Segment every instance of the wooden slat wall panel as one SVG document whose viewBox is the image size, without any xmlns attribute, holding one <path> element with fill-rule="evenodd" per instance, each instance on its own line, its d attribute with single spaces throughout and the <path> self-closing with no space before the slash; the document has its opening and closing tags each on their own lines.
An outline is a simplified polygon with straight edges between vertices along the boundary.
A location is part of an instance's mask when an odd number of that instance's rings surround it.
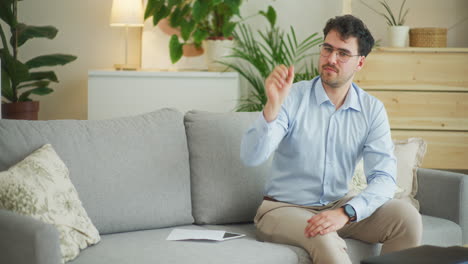
<svg viewBox="0 0 468 264">
<path fill-rule="evenodd" d="M 468 132 L 450 132 L 428 131 L 412 131 L 392 130 L 392 139 L 404 140 L 411 137 L 419 137 L 424 139 L 428 144 L 427 151 L 423 162 L 422 167 L 426 168 L 445 169 L 466 169 L 468 161 Z"/>
<path fill-rule="evenodd" d="M 391 127 L 395 129 L 449 130 L 468 131 L 468 93 L 445 93 L 423 92 L 414 92 L 394 91 L 390 92 L 386 91 L 367 91 L 376 97 L 384 103 L 390 120 Z"/>
<path fill-rule="evenodd" d="M 355 75 L 355 82 L 359 85 L 370 89 L 403 90 L 433 90 L 456 91 L 468 91 L 468 74 L 467 70 L 468 60 L 468 49 L 464 52 L 441 53 L 427 52 L 385 52 L 379 51 L 371 52 L 367 58 L 364 68 Z M 443 56 L 438 56 L 438 54 L 443 54 Z"/>
<path fill-rule="evenodd" d="M 362 70 L 357 73 L 354 80 L 360 87 L 381 100 L 385 104 L 389 117 L 393 138 L 402 140 L 411 137 L 423 137 L 428 143 L 428 148 L 423 166 L 427 168 L 468 170 L 468 48 L 380 48 L 371 53 L 366 60 L 366 64 Z"/>
</svg>

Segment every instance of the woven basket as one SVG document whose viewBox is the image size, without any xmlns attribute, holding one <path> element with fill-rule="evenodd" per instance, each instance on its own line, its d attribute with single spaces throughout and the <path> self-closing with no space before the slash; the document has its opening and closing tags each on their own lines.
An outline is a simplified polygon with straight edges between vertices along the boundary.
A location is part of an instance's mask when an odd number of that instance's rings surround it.
<svg viewBox="0 0 468 264">
<path fill-rule="evenodd" d="M 410 47 L 447 47 L 447 28 L 411 28 L 410 31 Z"/>
</svg>

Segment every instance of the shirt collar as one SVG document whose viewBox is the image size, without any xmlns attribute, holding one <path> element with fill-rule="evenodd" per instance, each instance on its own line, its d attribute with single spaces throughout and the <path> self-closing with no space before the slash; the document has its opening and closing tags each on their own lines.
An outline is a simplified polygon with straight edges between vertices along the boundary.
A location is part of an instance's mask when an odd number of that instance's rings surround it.
<svg viewBox="0 0 468 264">
<path fill-rule="evenodd" d="M 361 111 L 361 109 L 358 98 L 358 95 L 355 88 L 354 84 L 351 84 L 351 86 L 348 92 L 344 103 L 342 107 L 342 109 L 346 109 L 351 108 L 357 111 Z M 315 93 L 317 104 L 320 105 L 328 100 L 331 104 L 331 101 L 325 91 L 321 81 L 318 77 L 315 87 Z"/>
</svg>

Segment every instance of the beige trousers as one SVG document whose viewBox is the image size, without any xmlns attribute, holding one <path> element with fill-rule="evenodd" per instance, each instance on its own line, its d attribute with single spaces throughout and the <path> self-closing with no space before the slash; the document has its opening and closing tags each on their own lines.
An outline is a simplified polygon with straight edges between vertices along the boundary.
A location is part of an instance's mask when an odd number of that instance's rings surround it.
<svg viewBox="0 0 468 264">
<path fill-rule="evenodd" d="M 322 211 L 338 208 L 345 204 L 352 197 L 347 197 L 325 206 L 308 207 L 264 200 L 258 210 L 254 220 L 257 230 L 257 236 L 259 240 L 296 246 L 301 247 L 307 250 L 314 264 L 351 263 L 347 251 L 347 247 L 343 238 L 351 238 L 371 243 L 383 243 L 381 254 L 417 246 L 420 244 L 422 233 L 422 223 L 420 214 L 411 204 L 398 200 L 391 200 L 376 210 L 371 216 L 356 223 L 348 223 L 340 230 L 323 235 L 307 238 L 304 233 L 308 220 L 314 215 Z"/>
</svg>

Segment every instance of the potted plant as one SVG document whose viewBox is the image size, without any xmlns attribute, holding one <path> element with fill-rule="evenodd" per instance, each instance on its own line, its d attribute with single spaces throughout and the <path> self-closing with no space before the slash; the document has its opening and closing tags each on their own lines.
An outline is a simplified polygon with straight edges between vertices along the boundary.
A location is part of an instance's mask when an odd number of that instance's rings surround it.
<svg viewBox="0 0 468 264">
<path fill-rule="evenodd" d="M 39 102 L 31 100 L 30 95 L 47 95 L 54 91 L 49 86 L 51 82 L 58 82 L 58 79 L 54 71 L 32 71 L 38 68 L 45 66 L 53 66 L 66 64 L 78 58 L 72 55 L 60 54 L 42 55 L 31 59 L 23 63 L 18 58 L 19 49 L 24 43 L 33 38 L 44 38 L 53 39 L 56 35 L 58 31 L 54 26 L 32 26 L 17 22 L 17 4 L 18 0 L 2 0 L 0 3 L 0 18 L 9 26 L 11 34 L 9 42 L 0 24 L 0 34 L 3 47 L 0 49 L 1 67 L 2 109 L 3 118 L 18 119 L 25 119 L 38 120 Z"/>
<path fill-rule="evenodd" d="M 232 34 L 237 23 L 233 18 L 240 17 L 239 8 L 243 0 L 148 0 L 145 12 L 145 19 L 153 17 L 152 21 L 155 26 L 162 22 L 180 30 L 180 35 L 176 33 L 172 34 L 169 43 L 169 49 L 171 62 L 175 63 L 180 60 L 186 49 L 192 45 L 202 53 L 202 44 L 204 40 L 232 40 Z"/>
<path fill-rule="evenodd" d="M 403 0 L 399 10 L 398 17 L 394 15 L 394 13 L 390 7 L 386 0 L 380 1 L 378 2 L 384 7 L 384 12 L 381 12 L 371 6 L 362 0 L 361 1 L 364 5 L 373 11 L 385 18 L 386 22 L 389 27 L 388 31 L 389 41 L 389 46 L 394 47 L 405 47 L 408 39 L 409 27 L 404 25 L 409 9 L 404 10 L 404 6 L 407 0 Z"/>
<path fill-rule="evenodd" d="M 221 63 L 235 70 L 248 81 L 251 87 L 249 94 L 244 98 L 241 99 L 236 111 L 261 111 L 266 103 L 267 99 L 264 86 L 264 81 L 277 65 L 296 65 L 296 71 L 294 81 L 309 80 L 318 75 L 318 70 L 314 67 L 311 49 L 323 42 L 322 38 L 318 37 L 318 33 L 314 33 L 306 37 L 303 41 L 299 42 L 296 37 L 295 30 L 291 27 L 289 33 L 285 33 L 276 26 L 276 12 L 273 7 L 269 6 L 267 12 L 259 12 L 269 21 L 269 28 L 265 30 L 256 32 L 258 36 L 255 36 L 251 28 L 244 24 L 240 24 L 238 30 L 234 32 L 234 36 L 236 45 L 232 49 L 232 54 L 228 58 L 235 58 L 241 60 L 240 63 L 221 61 Z"/>
</svg>

